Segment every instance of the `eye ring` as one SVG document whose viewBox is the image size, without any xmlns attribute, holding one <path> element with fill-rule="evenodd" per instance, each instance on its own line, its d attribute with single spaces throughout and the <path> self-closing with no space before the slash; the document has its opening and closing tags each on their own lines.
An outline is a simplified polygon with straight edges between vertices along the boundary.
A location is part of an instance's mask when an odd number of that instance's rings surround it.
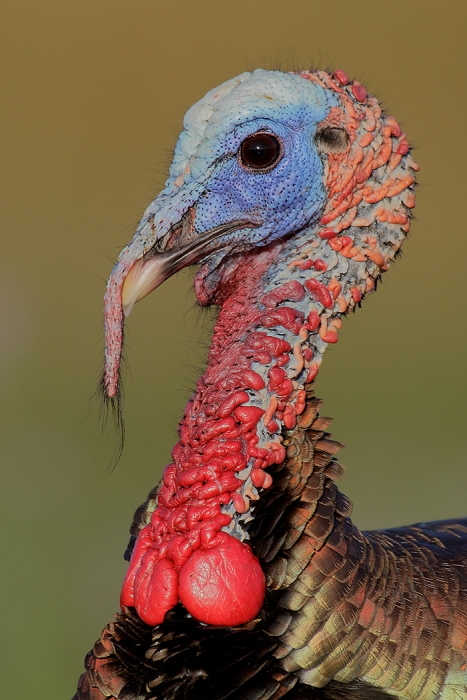
<svg viewBox="0 0 467 700">
<path fill-rule="evenodd" d="M 346 150 L 350 142 L 350 138 L 346 130 L 342 127 L 327 125 L 316 133 L 314 139 L 317 147 L 320 152 L 329 153 L 340 153 Z"/>
<path fill-rule="evenodd" d="M 277 136 L 269 132 L 258 132 L 246 138 L 240 145 L 238 152 L 240 163 L 246 170 L 263 173 L 270 171 L 276 166 L 282 155 L 282 148 L 281 143 Z"/>
</svg>

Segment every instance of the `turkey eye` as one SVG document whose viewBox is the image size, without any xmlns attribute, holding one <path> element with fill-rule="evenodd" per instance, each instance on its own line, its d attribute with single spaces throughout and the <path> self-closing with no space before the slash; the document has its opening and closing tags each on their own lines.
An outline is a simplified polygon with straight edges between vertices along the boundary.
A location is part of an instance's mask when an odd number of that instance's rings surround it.
<svg viewBox="0 0 467 700">
<path fill-rule="evenodd" d="M 256 170 L 261 170 L 271 167 L 278 159 L 281 151 L 280 144 L 277 138 L 271 134 L 267 133 L 257 133 L 245 139 L 240 147 L 240 151 L 242 162 L 249 167 Z"/>
</svg>

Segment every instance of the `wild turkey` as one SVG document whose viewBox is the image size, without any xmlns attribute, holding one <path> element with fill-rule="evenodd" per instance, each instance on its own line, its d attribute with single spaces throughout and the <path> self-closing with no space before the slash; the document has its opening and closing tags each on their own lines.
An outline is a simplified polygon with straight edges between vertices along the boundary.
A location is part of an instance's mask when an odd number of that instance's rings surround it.
<svg viewBox="0 0 467 700">
<path fill-rule="evenodd" d="M 456 700 L 467 699 L 467 520 L 423 524 L 377 532 L 361 532 L 350 520 L 351 504 L 334 484 L 343 469 L 334 456 L 341 446 L 326 431 L 331 419 L 319 415 L 322 402 L 314 396 L 313 385 L 327 344 L 337 342 L 343 315 L 356 308 L 395 258 L 409 230 L 416 170 L 405 135 L 393 117 L 383 115 L 377 100 L 342 71 L 288 73 L 260 70 L 238 76 L 211 91 L 188 111 L 164 191 L 149 205 L 131 243 L 122 251 L 109 280 L 105 300 L 106 355 L 103 385 L 108 399 L 117 403 L 124 320 L 136 302 L 184 266 L 201 263 L 193 284 L 199 304 L 219 306 L 207 367 L 185 409 L 171 463 L 166 467 L 162 481 L 135 515 L 128 554 L 132 554 L 121 597 L 121 610 L 88 655 L 75 700 L 130 700 L 196 698 L 240 700 L 317 698 Z"/>
</svg>

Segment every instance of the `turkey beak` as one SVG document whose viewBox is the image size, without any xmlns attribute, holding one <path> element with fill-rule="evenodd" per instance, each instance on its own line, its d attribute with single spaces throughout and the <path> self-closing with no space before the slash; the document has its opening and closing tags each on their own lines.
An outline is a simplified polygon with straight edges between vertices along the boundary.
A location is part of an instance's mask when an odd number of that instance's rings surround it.
<svg viewBox="0 0 467 700">
<path fill-rule="evenodd" d="M 147 253 L 133 264 L 125 278 L 122 288 L 121 296 L 124 315 L 128 317 L 135 303 L 146 296 L 171 276 L 180 270 L 201 260 L 219 251 L 223 246 L 218 244 L 214 247 L 209 246 L 212 242 L 236 230 L 252 226 L 252 222 L 235 221 L 228 224 L 221 225 L 201 234 L 196 234 L 185 244 L 183 240 L 184 236 L 183 226 L 179 231 L 171 231 L 166 237 L 165 247 L 161 250 L 161 245 L 160 241 Z"/>
<path fill-rule="evenodd" d="M 195 231 L 189 217 L 185 217 L 179 224 L 170 228 L 168 232 L 157 237 L 156 242 L 143 254 L 139 253 L 146 240 L 141 235 L 146 232 L 144 225 L 136 234 L 132 241 L 121 253 L 108 282 L 104 300 L 105 350 L 105 360 L 103 380 L 103 387 L 107 398 L 119 400 L 120 368 L 124 329 L 124 318 L 129 315 L 135 303 L 149 293 L 177 271 L 212 255 L 228 245 L 227 234 L 246 228 L 253 228 L 259 225 L 251 222 L 235 221 L 214 228 L 200 234 Z M 148 225 L 149 233 L 152 238 L 152 228 Z"/>
</svg>

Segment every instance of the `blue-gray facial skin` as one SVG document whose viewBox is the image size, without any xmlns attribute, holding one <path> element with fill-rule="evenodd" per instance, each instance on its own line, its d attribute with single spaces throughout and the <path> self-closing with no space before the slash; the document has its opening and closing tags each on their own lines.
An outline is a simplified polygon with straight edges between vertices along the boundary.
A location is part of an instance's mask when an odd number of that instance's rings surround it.
<svg viewBox="0 0 467 700">
<path fill-rule="evenodd" d="M 236 220 L 252 222 L 257 227 L 238 230 L 229 237 L 228 242 L 248 244 L 265 245 L 316 220 L 324 205 L 323 166 L 314 141 L 317 126 L 337 103 L 337 97 L 297 75 L 259 70 L 243 74 L 212 91 L 188 111 L 184 121 L 184 129 L 177 143 L 173 161 L 165 188 L 147 209 L 131 243 L 132 254 L 141 257 L 195 204 L 194 229 L 200 234 L 216 226 Z M 275 167 L 264 171 L 254 171 L 241 162 L 238 149 L 246 138 L 258 132 L 273 134 L 280 143 L 280 157 Z"/>
</svg>

